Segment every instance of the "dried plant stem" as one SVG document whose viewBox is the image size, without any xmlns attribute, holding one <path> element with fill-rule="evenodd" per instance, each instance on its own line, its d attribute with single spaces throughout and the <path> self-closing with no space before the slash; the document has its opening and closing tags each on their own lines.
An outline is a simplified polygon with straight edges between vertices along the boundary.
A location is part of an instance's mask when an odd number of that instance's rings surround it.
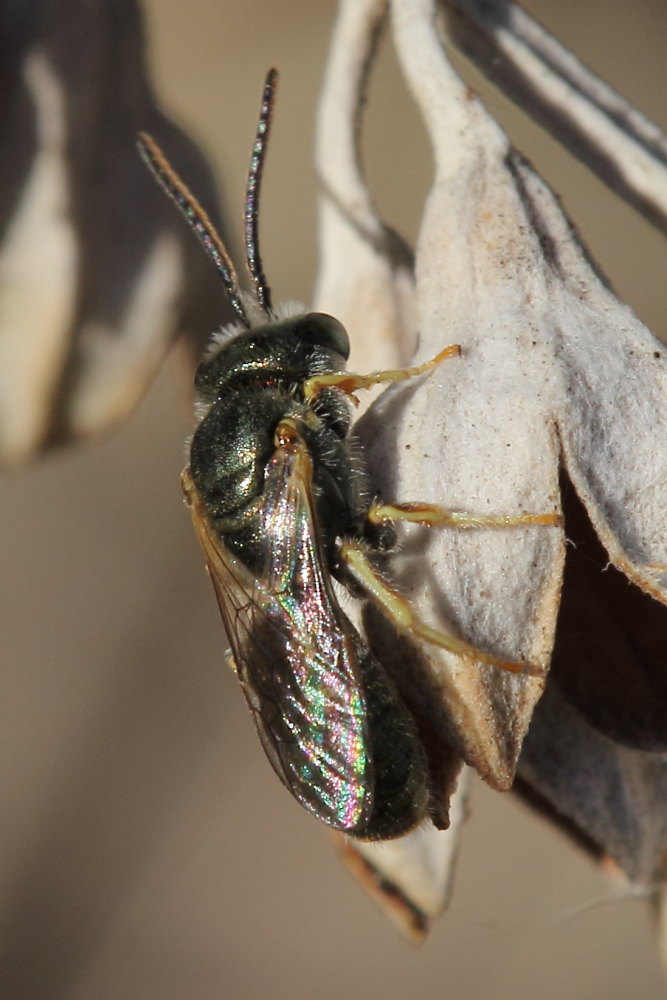
<svg viewBox="0 0 667 1000">
<path fill-rule="evenodd" d="M 658 127 L 588 68 L 570 51 L 519 6 L 506 0 L 439 0 L 449 40 L 478 65 L 482 72 L 611 188 L 663 232 L 667 232 L 667 137 Z"/>
</svg>

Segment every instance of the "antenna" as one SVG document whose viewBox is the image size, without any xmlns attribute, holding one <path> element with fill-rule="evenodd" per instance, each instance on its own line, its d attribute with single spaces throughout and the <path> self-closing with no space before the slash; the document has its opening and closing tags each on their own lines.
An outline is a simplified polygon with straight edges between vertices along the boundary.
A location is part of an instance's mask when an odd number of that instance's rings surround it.
<svg viewBox="0 0 667 1000">
<path fill-rule="evenodd" d="M 248 269 L 255 286 L 257 301 L 268 317 L 272 317 L 271 292 L 263 272 L 258 237 L 258 219 L 262 176 L 273 112 L 278 75 L 277 69 L 271 68 L 266 76 L 259 117 L 247 180 L 245 204 L 245 235 L 246 257 Z"/>
<path fill-rule="evenodd" d="M 195 197 L 177 175 L 152 137 L 145 133 L 139 133 L 138 143 L 141 154 L 148 167 L 167 194 L 174 202 L 199 240 L 221 276 L 229 302 L 244 326 L 249 330 L 250 324 L 240 294 L 237 275 L 230 257 L 218 233 L 210 219 Z M 258 297 L 264 309 L 268 289 L 265 289 L 265 299 L 260 296 L 259 283 L 263 276 L 260 269 L 257 278 L 251 267 L 251 273 L 258 287 Z M 262 106 L 261 124 L 266 102 L 266 89 L 265 102 Z M 248 194 L 246 205 L 250 202 Z M 258 172 L 261 174 L 261 163 Z"/>
</svg>

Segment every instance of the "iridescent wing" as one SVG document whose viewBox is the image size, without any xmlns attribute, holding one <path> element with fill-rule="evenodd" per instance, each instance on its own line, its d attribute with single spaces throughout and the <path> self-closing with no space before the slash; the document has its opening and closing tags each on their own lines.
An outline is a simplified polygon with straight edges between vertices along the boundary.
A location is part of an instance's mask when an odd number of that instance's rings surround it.
<svg viewBox="0 0 667 1000">
<path fill-rule="evenodd" d="M 278 445 L 267 468 L 260 515 L 267 554 L 263 572 L 256 577 L 226 548 L 210 523 L 188 470 L 184 473 L 184 487 L 224 621 L 240 681 L 267 756 L 282 781 L 305 807 L 335 829 L 350 831 L 366 826 L 373 807 L 373 777 L 365 705 L 358 668 L 360 640 L 339 607 L 321 553 L 311 489 L 311 460 L 303 444 L 296 449 Z"/>
</svg>

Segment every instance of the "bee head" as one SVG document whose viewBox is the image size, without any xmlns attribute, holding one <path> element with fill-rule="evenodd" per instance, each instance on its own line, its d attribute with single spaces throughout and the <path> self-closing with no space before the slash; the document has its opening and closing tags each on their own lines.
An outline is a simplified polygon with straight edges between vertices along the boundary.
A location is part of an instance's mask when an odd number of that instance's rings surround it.
<svg viewBox="0 0 667 1000">
<path fill-rule="evenodd" d="M 347 332 L 341 323 L 333 317 L 322 313 L 310 313 L 236 332 L 224 338 L 216 349 L 201 362 L 195 375 L 194 383 L 199 401 L 207 403 L 213 402 L 227 391 L 252 381 L 266 385 L 279 384 L 288 390 L 293 386 L 299 385 L 311 376 L 344 368 L 350 348 Z"/>
<path fill-rule="evenodd" d="M 294 320 L 291 325 L 292 332 L 304 343 L 323 348 L 328 351 L 339 356 L 346 361 L 349 357 L 350 349 L 349 337 L 345 328 L 339 321 L 329 314 L 314 312 Z"/>
</svg>

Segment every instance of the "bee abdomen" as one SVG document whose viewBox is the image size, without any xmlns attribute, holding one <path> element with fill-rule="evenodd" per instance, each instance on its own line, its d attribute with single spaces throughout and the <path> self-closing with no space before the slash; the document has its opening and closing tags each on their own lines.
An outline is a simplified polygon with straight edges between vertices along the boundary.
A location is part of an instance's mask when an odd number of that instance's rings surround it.
<svg viewBox="0 0 667 1000">
<path fill-rule="evenodd" d="M 426 756 L 412 716 L 400 699 L 393 683 L 373 655 L 368 651 L 361 662 L 375 780 L 373 812 L 365 828 L 353 831 L 355 835 L 364 839 L 386 839 L 399 836 L 414 828 L 425 815 L 428 804 L 428 772 Z"/>
</svg>

